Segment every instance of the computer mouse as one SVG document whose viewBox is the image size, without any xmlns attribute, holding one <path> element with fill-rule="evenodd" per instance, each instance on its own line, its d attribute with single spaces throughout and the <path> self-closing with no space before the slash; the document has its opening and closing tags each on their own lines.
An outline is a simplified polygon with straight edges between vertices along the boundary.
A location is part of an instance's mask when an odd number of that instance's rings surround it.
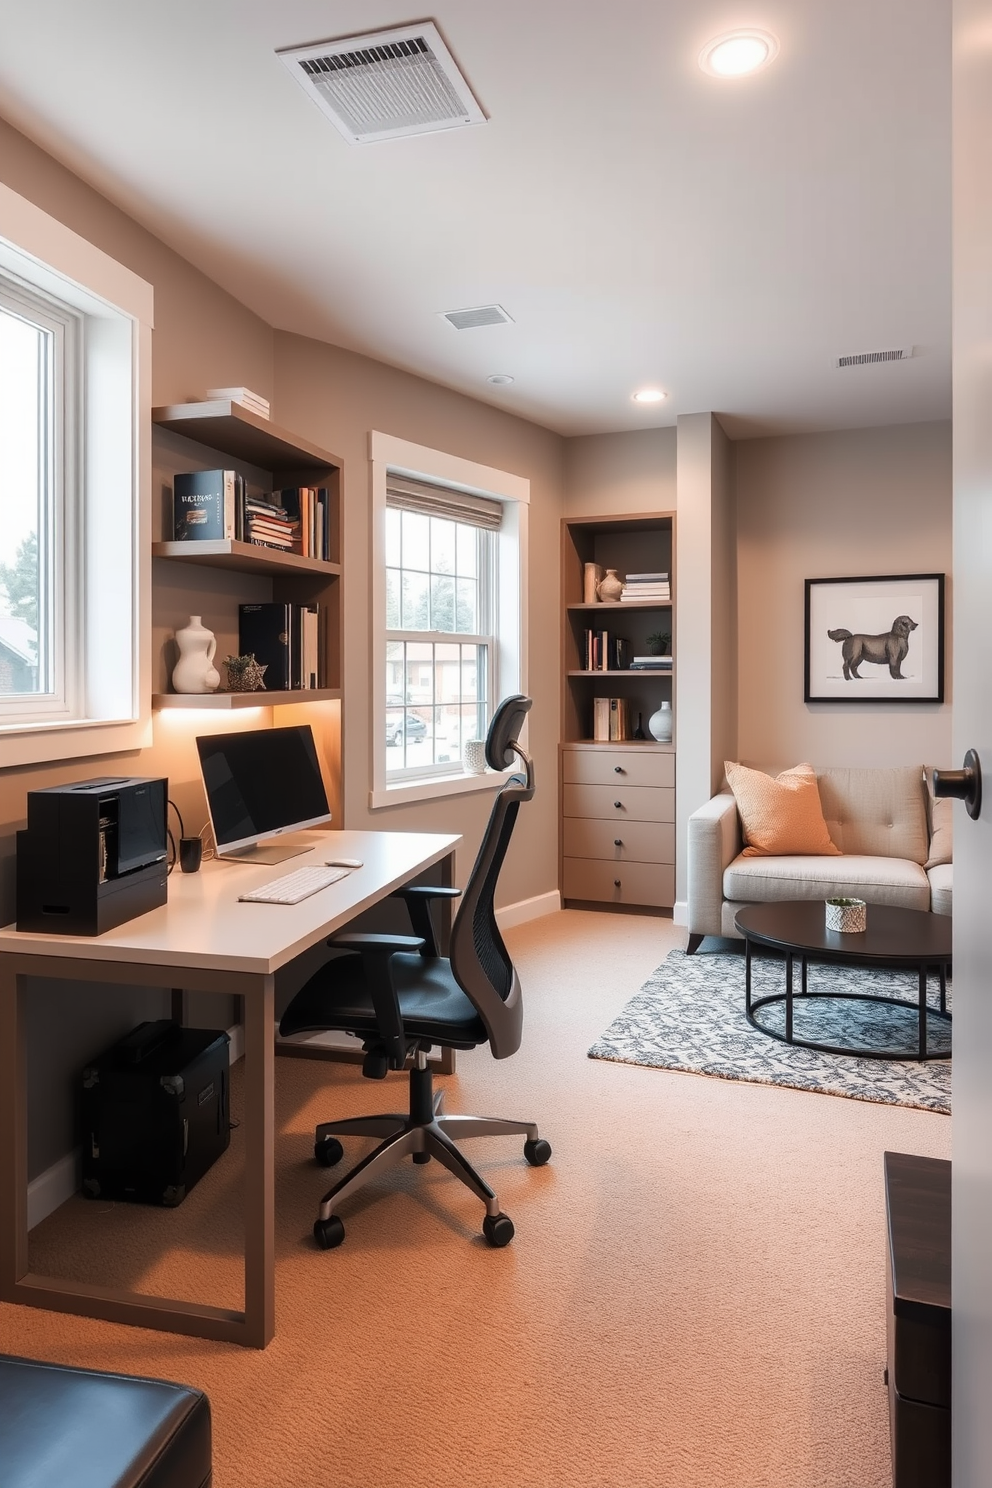
<svg viewBox="0 0 992 1488">
<path fill-rule="evenodd" d="M 342 867 L 346 868 L 357 869 L 363 866 L 362 860 L 351 858 L 337 857 L 325 861 L 326 866 Z"/>
</svg>

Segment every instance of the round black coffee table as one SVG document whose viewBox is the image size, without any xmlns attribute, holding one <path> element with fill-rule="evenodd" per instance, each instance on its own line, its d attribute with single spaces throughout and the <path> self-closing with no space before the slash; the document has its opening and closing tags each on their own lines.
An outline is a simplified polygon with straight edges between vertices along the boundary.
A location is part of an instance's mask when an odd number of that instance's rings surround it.
<svg viewBox="0 0 992 1488">
<path fill-rule="evenodd" d="M 737 913 L 734 924 L 745 940 L 746 976 L 746 1014 L 749 1022 L 762 1033 L 794 1045 L 829 1053 L 892 1060 L 922 1060 L 951 1057 L 949 1051 L 931 1054 L 927 1049 L 927 1017 L 952 1022 L 946 1006 L 946 980 L 952 959 L 951 917 L 920 911 L 868 904 L 866 930 L 857 934 L 827 930 L 823 900 L 770 903 L 748 906 Z M 890 1004 L 918 1011 L 918 1039 L 916 1049 L 901 1050 L 841 1047 L 795 1037 L 792 1029 L 795 995 L 811 1001 L 816 998 Z M 911 1001 L 865 993 L 811 993 L 808 989 L 808 960 L 894 968 L 911 968 L 918 971 L 918 1000 Z M 752 948 L 756 945 L 780 951 L 785 959 L 786 991 L 752 999 Z M 785 1002 L 785 1032 L 766 1027 L 753 1015 L 764 1005 Z M 927 1008 L 928 977 L 932 969 L 939 977 L 940 1009 Z M 794 994 L 794 963 L 798 958 L 801 970 L 801 992 Z"/>
</svg>

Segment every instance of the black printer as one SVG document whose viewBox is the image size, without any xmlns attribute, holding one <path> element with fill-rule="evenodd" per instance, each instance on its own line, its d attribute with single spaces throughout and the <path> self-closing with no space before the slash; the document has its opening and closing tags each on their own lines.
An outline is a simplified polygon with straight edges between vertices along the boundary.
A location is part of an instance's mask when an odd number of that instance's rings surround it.
<svg viewBox="0 0 992 1488">
<path fill-rule="evenodd" d="M 17 930 L 82 935 L 99 934 L 167 902 L 167 779 L 159 778 L 105 777 L 27 792 L 27 830 L 17 831 Z"/>
</svg>

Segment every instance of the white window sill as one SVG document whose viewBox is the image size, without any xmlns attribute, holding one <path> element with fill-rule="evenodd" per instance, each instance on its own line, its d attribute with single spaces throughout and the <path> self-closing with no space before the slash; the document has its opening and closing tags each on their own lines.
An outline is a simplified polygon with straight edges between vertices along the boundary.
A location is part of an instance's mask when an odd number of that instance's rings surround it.
<svg viewBox="0 0 992 1488">
<path fill-rule="evenodd" d="M 371 791 L 369 799 L 370 810 L 407 803 L 499 789 L 514 771 L 500 772 L 488 771 L 480 776 L 463 774 L 420 778 L 414 781 L 398 782 L 385 788 Z"/>
</svg>

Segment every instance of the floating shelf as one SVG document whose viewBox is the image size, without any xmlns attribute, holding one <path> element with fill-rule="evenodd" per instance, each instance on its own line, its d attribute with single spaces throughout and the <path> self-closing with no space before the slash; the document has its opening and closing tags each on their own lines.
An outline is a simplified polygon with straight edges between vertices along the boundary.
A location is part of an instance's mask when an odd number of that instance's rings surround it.
<svg viewBox="0 0 992 1488">
<path fill-rule="evenodd" d="M 157 541 L 152 544 L 152 557 L 196 563 L 204 566 L 273 575 L 308 573 L 325 577 L 341 576 L 341 564 L 317 559 L 232 539 L 217 539 L 204 541 Z"/>
<path fill-rule="evenodd" d="M 220 692 L 204 694 L 154 694 L 152 698 L 153 709 L 210 709 L 227 710 L 250 707 L 271 707 L 292 704 L 303 704 L 320 701 L 341 700 L 341 690 L 334 688 L 280 690 L 238 693 Z"/>
<path fill-rule="evenodd" d="M 575 670 L 568 671 L 567 675 L 571 677 L 607 678 L 624 677 L 649 677 L 672 676 L 674 672 L 674 666 L 665 668 L 656 668 Z"/>
<path fill-rule="evenodd" d="M 613 611 L 663 609 L 672 609 L 672 601 L 643 600 L 641 601 L 604 601 L 571 603 L 566 606 L 567 611 L 599 611 L 608 610 Z"/>
<path fill-rule="evenodd" d="M 339 458 L 299 435 L 283 429 L 228 399 L 152 408 L 152 421 L 159 426 L 276 474 L 298 473 L 302 470 L 321 471 L 340 468 L 341 462 Z"/>
</svg>

